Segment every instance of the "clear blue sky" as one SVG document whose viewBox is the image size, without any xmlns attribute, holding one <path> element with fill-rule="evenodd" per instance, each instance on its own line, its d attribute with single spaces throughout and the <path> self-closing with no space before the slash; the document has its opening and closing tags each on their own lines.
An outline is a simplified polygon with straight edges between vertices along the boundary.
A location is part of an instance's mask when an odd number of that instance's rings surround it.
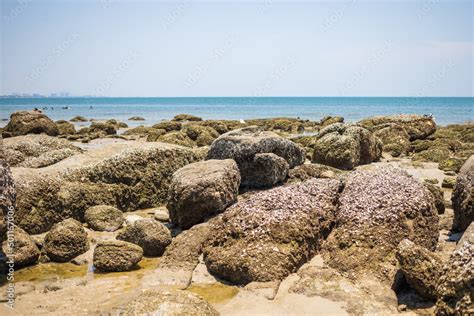
<svg viewBox="0 0 474 316">
<path fill-rule="evenodd" d="M 474 53 L 473 26 L 473 1 L 412 0 L 408 1 L 281 1 L 136 1 L 114 0 L 81 1 L 1 0 L 1 45 L 0 94 L 68 91 L 76 95 L 139 96 L 473 96 Z"/>
</svg>

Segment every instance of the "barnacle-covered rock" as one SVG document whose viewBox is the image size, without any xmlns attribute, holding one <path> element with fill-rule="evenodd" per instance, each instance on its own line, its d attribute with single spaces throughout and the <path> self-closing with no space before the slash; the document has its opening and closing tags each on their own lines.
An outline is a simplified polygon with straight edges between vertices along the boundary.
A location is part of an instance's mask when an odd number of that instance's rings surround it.
<svg viewBox="0 0 474 316">
<path fill-rule="evenodd" d="M 143 251 L 141 247 L 130 242 L 115 240 L 106 240 L 98 243 L 94 249 L 93 258 L 94 267 L 99 271 L 104 272 L 118 272 L 131 270 L 143 257 Z"/>
<path fill-rule="evenodd" d="M 223 160 L 210 160 L 193 163 L 186 166 L 176 171 L 173 175 L 169 191 L 167 207 L 169 211 L 171 222 L 185 229 L 201 222 L 207 217 L 223 211 L 237 200 L 238 189 L 240 184 L 240 175 L 238 167 L 234 160 L 230 159 Z"/>
<path fill-rule="evenodd" d="M 416 244 L 431 250 L 435 249 L 438 238 L 438 216 L 434 204 L 432 195 L 426 190 L 422 184 L 411 177 L 405 172 L 399 169 L 386 167 L 373 170 L 360 170 L 350 173 L 345 180 L 345 186 L 339 198 L 340 205 L 336 213 L 336 226 L 332 231 L 325 243 L 323 254 L 328 264 L 349 277 L 357 277 L 371 272 L 388 282 L 392 282 L 396 271 L 395 250 L 402 239 L 408 238 Z"/>
<path fill-rule="evenodd" d="M 18 111 L 11 114 L 10 119 L 4 130 L 6 132 L 11 133 L 12 136 L 17 136 L 29 134 L 39 134 L 44 133 L 51 136 L 57 136 L 59 133 L 58 129 L 55 123 L 49 118 L 44 114 L 39 111 Z"/>
<path fill-rule="evenodd" d="M 218 316 L 219 314 L 210 304 L 200 297 L 188 291 L 178 290 L 167 290 L 144 290 L 137 298 L 126 305 L 123 312 L 119 315 L 160 315 L 162 314 L 171 315 L 208 316 Z"/>
<path fill-rule="evenodd" d="M 259 153 L 254 156 L 254 159 L 248 170 L 252 175 L 252 183 L 243 183 L 243 185 L 247 185 L 257 187 L 271 187 L 285 180 L 287 177 L 289 169 L 289 166 L 285 159 L 272 153 Z"/>
<path fill-rule="evenodd" d="M 431 183 L 429 183 L 425 181 L 423 184 L 430 192 L 432 195 L 434 200 L 435 206 L 438 212 L 438 214 L 444 214 L 445 211 L 444 194 L 441 188 Z"/>
<path fill-rule="evenodd" d="M 220 135 L 218 132 L 211 127 L 207 126 L 193 125 L 187 125 L 183 130 L 189 138 L 196 142 L 197 146 L 202 147 L 200 146 L 204 146 L 211 145 L 215 138 L 216 139 Z"/>
<path fill-rule="evenodd" d="M 13 241 L 11 244 L 6 241 L 3 249 L 8 258 L 14 260 L 14 268 L 19 268 L 27 266 L 36 263 L 40 255 L 40 252 L 33 239 L 23 230 L 20 227 L 14 226 L 13 231 Z"/>
<path fill-rule="evenodd" d="M 149 256 L 161 256 L 167 247 L 171 242 L 171 232 L 163 224 L 153 219 L 142 219 L 134 222 L 126 227 L 117 234 L 117 239 L 133 243 L 139 245 L 143 250 L 144 255 Z"/>
<path fill-rule="evenodd" d="M 110 232 L 115 231 L 121 227 L 124 221 L 123 212 L 114 207 L 106 205 L 98 205 L 90 208 L 86 210 L 84 215 L 84 219 L 90 228 L 96 231 L 106 231 Z"/>
<path fill-rule="evenodd" d="M 454 213 L 453 230 L 458 231 L 463 231 L 469 226 L 474 219 L 474 154 L 463 165 L 457 178 L 452 196 L 452 201 Z"/>
<path fill-rule="evenodd" d="M 234 159 L 237 163 L 239 167 L 241 176 L 241 183 L 243 186 L 256 187 L 262 186 L 254 172 L 255 169 L 254 164 L 256 154 L 268 153 L 272 153 L 284 159 L 288 163 L 289 168 L 293 168 L 303 163 L 305 158 L 304 150 L 294 143 L 288 140 L 283 138 L 272 132 L 261 131 L 255 126 L 236 130 L 223 134 L 213 142 L 208 152 L 207 159 Z"/>
<path fill-rule="evenodd" d="M 255 193 L 252 197 L 238 202 L 231 207 L 212 223 L 211 231 L 213 232 L 204 250 L 204 260 L 210 272 L 223 279 L 240 284 L 245 284 L 255 281 L 263 282 L 281 280 L 296 270 L 313 256 L 320 247 L 322 241 L 329 232 L 333 224 L 340 182 L 333 179 L 313 179 L 305 182 Z"/>
<path fill-rule="evenodd" d="M 16 190 L 15 186 L 9 165 L 5 159 L 5 155 L 3 146 L 1 143 L 3 141 L 0 136 L 0 146 L 1 144 L 0 150 L 0 242 L 4 239 L 6 231 L 6 223 L 3 216 L 7 216 L 10 212 L 11 215 L 15 210 L 16 200 Z"/>
<path fill-rule="evenodd" d="M 44 241 L 44 248 L 47 255 L 52 261 L 61 262 L 66 262 L 83 253 L 89 249 L 89 243 L 87 239 L 87 234 L 80 222 L 73 219 L 67 219 L 54 225 L 52 229 L 46 234 Z"/>
<path fill-rule="evenodd" d="M 379 125 L 390 123 L 394 123 L 405 128 L 410 138 L 410 140 L 423 139 L 433 134 L 436 130 L 436 124 L 431 116 L 408 114 L 400 114 L 402 115 L 381 116 L 377 116 L 364 119 L 357 123 L 371 130 L 375 127 Z"/>
<path fill-rule="evenodd" d="M 313 148 L 314 148 L 312 162 L 319 163 L 342 169 L 352 169 L 358 165 L 370 163 L 379 159 L 382 153 L 382 144 L 379 139 L 375 137 L 370 131 L 360 126 L 338 123 L 327 126 L 321 130 L 317 136 Z"/>
<path fill-rule="evenodd" d="M 313 163 L 305 164 L 298 166 L 293 169 L 289 170 L 288 177 L 288 182 L 298 182 L 308 180 L 312 178 L 337 178 L 342 172 L 341 170 L 325 165 Z"/>
</svg>

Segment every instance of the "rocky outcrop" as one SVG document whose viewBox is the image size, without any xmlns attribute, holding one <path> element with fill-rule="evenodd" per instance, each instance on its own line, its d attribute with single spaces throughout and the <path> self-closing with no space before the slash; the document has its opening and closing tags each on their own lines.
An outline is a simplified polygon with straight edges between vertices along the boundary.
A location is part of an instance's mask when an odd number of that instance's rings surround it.
<svg viewBox="0 0 474 316">
<path fill-rule="evenodd" d="M 334 222 L 334 214 L 337 202 L 337 196 L 340 185 L 339 181 L 331 179 L 313 179 L 305 182 L 255 193 L 252 197 L 238 202 L 230 208 L 212 223 L 212 234 L 204 250 L 204 260 L 210 272 L 223 279 L 239 284 L 246 284 L 254 281 L 263 282 L 280 280 L 296 270 L 304 263 L 310 259 L 320 247 L 323 239 L 329 232 Z"/>
<path fill-rule="evenodd" d="M 96 205 L 109 205 L 125 211 L 156 207 L 166 202 L 172 174 L 179 168 L 196 160 L 196 155 L 192 150 L 176 146 L 158 143 L 128 141 L 130 142 L 118 143 L 91 150 L 83 154 L 77 154 L 54 165 L 40 169 L 20 168 L 14 168 L 14 178 L 17 184 L 18 196 L 16 218 L 19 225 L 29 233 L 37 234 L 47 231 L 55 223 L 70 217 L 83 221 L 85 210 Z"/>
<path fill-rule="evenodd" d="M 138 262 L 142 259 L 143 253 L 142 248 L 132 243 L 121 241 L 101 241 L 95 247 L 93 255 L 93 262 L 94 266 L 98 271 L 105 272 L 115 272 L 128 271 L 135 267 Z"/>
<path fill-rule="evenodd" d="M 436 131 L 436 125 L 432 117 L 424 115 L 404 114 L 399 115 L 385 116 L 378 116 L 372 117 L 359 121 L 358 124 L 370 129 L 382 124 L 393 123 L 398 125 L 404 128 L 408 134 L 411 140 L 424 139 L 432 134 Z"/>
<path fill-rule="evenodd" d="M 453 230 L 458 231 L 463 231 L 469 226 L 474 219 L 474 154 L 465 163 L 462 167 L 456 180 L 456 182 L 452 196 L 452 201 L 454 213 Z"/>
<path fill-rule="evenodd" d="M 392 284 L 396 271 L 395 252 L 399 243 L 406 238 L 430 250 L 435 250 L 438 238 L 438 217 L 431 194 L 417 181 L 400 169 L 385 167 L 372 170 L 363 170 L 351 172 L 345 179 L 345 186 L 339 198 L 340 205 L 336 214 L 337 225 L 332 231 L 325 243 L 323 254 L 327 263 L 347 276 L 355 278 L 371 273 Z"/>
<path fill-rule="evenodd" d="M 284 159 L 288 164 L 289 168 L 293 168 L 303 163 L 305 159 L 305 154 L 304 150 L 294 143 L 288 140 L 283 138 L 272 132 L 260 131 L 256 126 L 236 130 L 223 134 L 213 142 L 208 152 L 207 159 L 234 159 L 237 163 L 239 167 L 241 176 L 241 186 L 258 187 L 263 185 L 258 181 L 261 177 L 255 177 L 255 169 L 254 164 L 256 154 L 272 153 Z M 268 169 L 270 172 L 269 178 L 272 172 L 281 168 L 274 167 Z"/>
<path fill-rule="evenodd" d="M 98 205 L 90 208 L 86 210 L 84 216 L 84 220 L 88 225 L 89 228 L 96 231 L 106 231 L 110 232 L 115 231 L 121 227 L 124 221 L 123 212 L 114 207 L 106 205 Z"/>
<path fill-rule="evenodd" d="M 421 296 L 427 299 L 436 300 L 437 296 L 437 287 L 442 270 L 443 263 L 440 257 L 425 248 L 415 244 L 407 239 L 405 239 L 400 242 L 396 253 L 396 257 L 399 263 L 401 271 L 402 271 L 409 285 Z"/>
<path fill-rule="evenodd" d="M 174 115 L 173 121 L 202 121 L 202 118 L 189 114 L 179 114 L 175 116 Z"/>
<path fill-rule="evenodd" d="M 167 290 L 144 290 L 137 298 L 126 305 L 123 312 L 119 315 L 159 315 L 163 314 L 170 315 L 209 316 L 218 316 L 219 314 L 212 306 L 200 297 L 187 291 L 165 289 Z"/>
<path fill-rule="evenodd" d="M 54 225 L 50 231 L 46 235 L 44 241 L 44 249 L 49 258 L 53 261 L 60 262 L 66 262 L 83 253 L 89 249 L 89 243 L 87 239 L 87 234 L 80 222 L 73 219 L 67 219 Z"/>
<path fill-rule="evenodd" d="M 319 163 L 342 169 L 352 169 L 358 165 L 370 163 L 377 160 L 381 157 L 382 149 L 382 144 L 370 131 L 360 126 L 338 123 L 327 126 L 317 134 L 313 149 L 314 147 L 312 162 Z"/>
<path fill-rule="evenodd" d="M 447 264 L 445 265 L 441 276 L 437 282 L 439 284 L 437 288 L 438 298 L 436 305 L 436 315 L 471 315 L 474 311 L 474 264 L 473 260 L 474 256 L 474 227 L 472 223 L 464 234 L 456 249 L 452 254 Z"/>
<path fill-rule="evenodd" d="M 8 258 L 13 260 L 15 268 L 19 268 L 27 266 L 36 263 L 40 255 L 40 252 L 33 239 L 23 230 L 20 227 L 14 226 L 13 231 L 13 236 L 12 243 L 5 242 L 4 251 Z"/>
<path fill-rule="evenodd" d="M 29 134 L 39 134 L 44 133 L 51 136 L 56 136 L 60 133 L 55 123 L 45 115 L 39 111 L 19 111 L 11 114 L 9 123 L 5 126 L 4 132 L 8 132 L 12 136 L 17 136 Z"/>
<path fill-rule="evenodd" d="M 26 135 L 24 136 L 14 137 L 3 140 L 3 149 L 8 163 L 13 167 L 42 168 L 56 163 L 73 155 L 81 152 L 81 149 L 75 146 L 66 140 L 48 136 L 46 135 Z"/>
<path fill-rule="evenodd" d="M 171 232 L 161 223 L 152 219 L 140 219 L 127 226 L 121 231 L 118 234 L 116 238 L 119 240 L 127 241 L 140 246 L 143 250 L 144 255 L 149 256 L 161 256 L 167 247 L 171 242 Z"/>
<path fill-rule="evenodd" d="M 170 214 L 170 218 L 171 222 L 184 229 L 189 228 L 194 225 L 204 221 L 205 218 L 225 210 L 226 208 L 237 200 L 238 189 L 240 184 L 240 176 L 238 167 L 234 160 L 230 159 L 223 160 L 209 160 L 190 164 L 176 171 L 173 175 L 169 191 L 167 206 Z"/>
</svg>

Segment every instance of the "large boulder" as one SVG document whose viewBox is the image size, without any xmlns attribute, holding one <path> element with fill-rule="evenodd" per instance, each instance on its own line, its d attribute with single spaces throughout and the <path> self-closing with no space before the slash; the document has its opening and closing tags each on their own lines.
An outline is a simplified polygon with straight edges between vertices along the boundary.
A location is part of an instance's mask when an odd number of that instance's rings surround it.
<svg viewBox="0 0 474 316">
<path fill-rule="evenodd" d="M 399 244 L 403 239 L 408 238 L 416 244 L 433 251 L 436 247 L 439 233 L 437 212 L 430 192 L 419 182 L 400 169 L 388 167 L 382 167 L 371 170 L 360 170 L 352 172 L 346 177 L 344 189 L 341 194 L 339 200 L 340 205 L 336 214 L 337 225 L 332 231 L 325 243 L 323 255 L 327 263 L 348 277 L 356 278 L 371 273 L 391 283 L 397 271 L 397 263 L 395 257 L 395 252 Z"/>
<path fill-rule="evenodd" d="M 259 185 L 253 185 L 256 187 L 272 187 L 278 183 L 282 182 L 287 178 L 289 170 L 289 165 L 285 159 L 273 153 L 260 153 L 255 155 L 252 163 L 249 167 L 248 171 L 252 174 L 252 182 Z"/>
<path fill-rule="evenodd" d="M 9 123 L 6 126 L 4 131 L 9 133 L 13 136 L 17 136 L 29 134 L 38 134 L 45 133 L 51 136 L 56 136 L 60 133 L 55 123 L 45 115 L 39 111 L 19 111 L 11 114 Z"/>
<path fill-rule="evenodd" d="M 400 115 L 382 116 L 378 116 L 372 117 L 359 121 L 358 124 L 363 126 L 369 129 L 373 129 L 375 127 L 379 125 L 390 123 L 394 123 L 404 128 L 408 134 L 410 138 L 410 140 L 423 139 L 433 134 L 436 130 L 436 125 L 434 121 L 433 117 L 425 115 L 414 115 L 402 114 Z"/>
<path fill-rule="evenodd" d="M 106 231 L 110 232 L 115 231 L 121 227 L 124 221 L 123 212 L 114 207 L 106 205 L 97 205 L 86 210 L 85 212 L 84 219 L 90 228 L 96 231 Z"/>
<path fill-rule="evenodd" d="M 13 260 L 15 268 L 19 268 L 27 266 L 36 263 L 40 255 L 40 252 L 33 239 L 23 230 L 20 227 L 14 226 L 13 231 L 13 236 L 12 243 L 9 242 L 5 242 L 5 246 L 3 248 L 5 253 L 9 259 Z"/>
<path fill-rule="evenodd" d="M 407 239 L 405 239 L 400 242 L 396 253 L 396 257 L 399 263 L 401 271 L 402 271 L 409 285 L 421 296 L 427 299 L 436 300 L 437 296 L 437 287 L 442 270 L 443 262 L 439 256 L 423 247 L 415 244 Z"/>
<path fill-rule="evenodd" d="M 130 242 L 140 246 L 143 250 L 144 255 L 149 256 L 161 256 L 167 247 L 171 242 L 171 234 L 167 227 L 161 223 L 153 219 L 140 219 L 127 226 L 119 232 L 116 238 L 119 240 Z"/>
<path fill-rule="evenodd" d="M 223 160 L 210 160 L 193 163 L 186 166 L 176 171 L 173 175 L 169 191 L 167 207 L 169 211 L 171 222 L 184 229 L 190 228 L 192 226 L 203 221 L 207 217 L 223 211 L 237 200 L 238 189 L 240 184 L 240 176 L 238 167 L 234 160 L 230 159 Z"/>
<path fill-rule="evenodd" d="M 241 186 L 258 187 L 263 185 L 258 181 L 262 179 L 261 175 L 255 175 L 255 157 L 257 154 L 272 153 L 284 159 L 288 164 L 289 168 L 293 168 L 303 163 L 305 159 L 305 152 L 296 144 L 288 140 L 283 138 L 272 132 L 262 131 L 255 127 L 248 127 L 229 132 L 222 135 L 213 142 L 208 152 L 207 159 L 234 159 L 237 163 L 239 167 L 241 175 Z M 271 173 L 281 168 L 276 167 L 266 169 Z M 265 182 L 267 177 L 264 176 Z"/>
<path fill-rule="evenodd" d="M 166 202 L 172 174 L 181 167 L 197 160 L 197 154 L 190 149 L 161 143 L 133 141 L 128 141 L 109 145 L 99 148 L 90 150 L 82 154 L 78 154 L 47 167 L 39 169 L 23 168 L 14 168 L 13 172 L 17 187 L 18 197 L 15 219 L 21 227 L 31 234 L 37 234 L 49 230 L 53 224 L 69 217 L 84 221 L 84 213 L 88 208 L 98 205 L 108 205 L 113 206 L 123 211 L 131 211 L 159 206 Z"/>
<path fill-rule="evenodd" d="M 321 246 L 322 241 L 329 232 L 333 224 L 340 182 L 333 179 L 313 179 L 305 182 L 256 193 L 247 199 L 240 201 L 231 207 L 214 222 L 211 229 L 212 233 L 204 250 L 204 260 L 210 272 L 222 279 L 239 284 L 246 284 L 254 281 L 263 282 L 281 280 L 296 270 L 313 256 Z"/>
<path fill-rule="evenodd" d="M 89 249 L 89 243 L 87 238 L 87 234 L 81 223 L 73 219 L 67 219 L 54 225 L 50 231 L 46 235 L 44 241 L 44 249 L 49 258 L 53 261 L 58 262 L 66 262 L 83 253 Z"/>
<path fill-rule="evenodd" d="M 374 136 L 370 131 L 360 126 L 338 123 L 327 126 L 317 134 L 313 149 L 314 147 L 312 162 L 319 163 L 342 169 L 352 169 L 358 165 L 370 163 L 377 160 L 381 157 L 382 149 L 382 145 L 379 139 Z"/>
<path fill-rule="evenodd" d="M 141 247 L 132 243 L 123 241 L 109 240 L 102 241 L 97 244 L 94 250 L 93 257 L 93 262 L 94 266 L 98 271 L 105 272 L 115 272 L 128 271 L 134 268 L 138 262 L 143 258 L 143 251 Z"/>
<path fill-rule="evenodd" d="M 164 290 L 144 290 L 137 298 L 125 305 L 124 312 L 119 315 L 170 315 L 208 316 L 218 316 L 219 314 L 210 304 L 200 297 L 188 291 L 169 289 Z"/>
<path fill-rule="evenodd" d="M 474 154 L 465 163 L 462 167 L 456 180 L 456 182 L 452 196 L 452 202 L 454 213 L 453 230 L 458 231 L 463 231 L 469 226 L 474 219 Z"/>
<path fill-rule="evenodd" d="M 439 279 L 437 288 L 438 298 L 436 305 L 436 311 L 437 315 L 472 315 L 474 312 L 474 264 L 473 260 L 474 256 L 474 226 L 471 224 L 464 234 L 456 249 L 451 255 L 449 260 L 443 268 L 442 275 Z"/>
</svg>

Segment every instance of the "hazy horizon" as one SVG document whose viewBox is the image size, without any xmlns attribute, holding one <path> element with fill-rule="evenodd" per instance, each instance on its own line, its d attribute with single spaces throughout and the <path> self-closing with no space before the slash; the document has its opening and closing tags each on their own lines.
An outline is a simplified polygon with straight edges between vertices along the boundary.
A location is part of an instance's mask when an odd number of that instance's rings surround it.
<svg viewBox="0 0 474 316">
<path fill-rule="evenodd" d="M 1 17 L 0 94 L 24 93 L 48 95 L 52 93 L 69 92 L 74 96 L 137 97 L 472 97 L 474 68 L 473 1 L 448 1 L 307 1 L 303 2 L 275 1 L 216 2 L 200 1 L 127 1 L 113 0 L 61 1 L 1 0 Z"/>
</svg>

